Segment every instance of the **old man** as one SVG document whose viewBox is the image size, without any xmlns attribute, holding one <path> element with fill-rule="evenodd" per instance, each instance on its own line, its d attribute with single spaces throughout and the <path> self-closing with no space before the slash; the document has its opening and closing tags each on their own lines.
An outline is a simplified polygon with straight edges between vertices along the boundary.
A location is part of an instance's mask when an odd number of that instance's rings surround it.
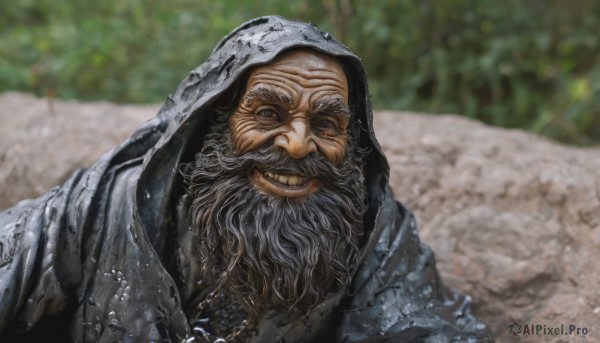
<svg viewBox="0 0 600 343">
<path fill-rule="evenodd" d="M 358 58 L 329 35 L 308 24 L 277 17 L 263 17 L 244 23 L 221 41 L 207 62 L 191 72 L 164 104 L 157 116 L 90 168 L 75 173 L 68 182 L 37 199 L 23 201 L 0 214 L 0 329 L 2 341 L 11 341 L 138 342 L 199 342 L 230 341 L 267 342 L 490 342 L 487 327 L 472 316 L 469 298 L 446 289 L 437 275 L 433 253 L 419 241 L 413 215 L 394 200 L 388 184 L 388 165 L 375 138 L 365 70 Z"/>
</svg>

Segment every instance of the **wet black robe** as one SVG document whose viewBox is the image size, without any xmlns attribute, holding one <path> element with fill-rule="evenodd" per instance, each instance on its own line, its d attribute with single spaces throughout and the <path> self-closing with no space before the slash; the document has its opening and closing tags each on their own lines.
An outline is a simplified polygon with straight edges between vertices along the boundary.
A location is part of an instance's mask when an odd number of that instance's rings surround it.
<svg viewBox="0 0 600 343">
<path fill-rule="evenodd" d="M 388 184 L 389 166 L 374 135 L 366 75 L 360 60 L 345 47 L 312 25 L 276 17 L 262 17 L 243 24 L 220 42 L 207 62 L 191 72 L 167 100 L 156 117 L 145 124 L 122 144 L 105 155 L 89 169 L 76 172 L 65 184 L 34 200 L 25 200 L 0 214 L 0 342 L 27 341 L 125 342 L 180 341 L 190 335 L 190 328 L 183 310 L 197 302 L 197 268 L 188 251 L 191 239 L 177 204 L 185 192 L 178 170 L 180 164 L 191 160 L 200 147 L 209 126 L 207 119 L 210 106 L 229 89 L 239 86 L 244 74 L 254 66 L 268 63 L 283 51 L 300 48 L 314 49 L 333 57 L 343 64 L 348 77 L 353 118 L 360 126 L 359 145 L 371 148 L 365 169 L 368 191 L 369 208 L 364 218 L 366 231 L 359 265 L 347 290 L 322 304 L 307 318 L 286 324 L 279 314 L 270 314 L 259 325 L 253 342 L 284 342 L 337 340 L 347 342 L 399 342 L 490 341 L 486 325 L 472 317 L 469 298 L 445 289 L 436 271 L 434 257 L 430 249 L 419 242 L 415 221 L 411 213 L 394 200 Z"/>
</svg>

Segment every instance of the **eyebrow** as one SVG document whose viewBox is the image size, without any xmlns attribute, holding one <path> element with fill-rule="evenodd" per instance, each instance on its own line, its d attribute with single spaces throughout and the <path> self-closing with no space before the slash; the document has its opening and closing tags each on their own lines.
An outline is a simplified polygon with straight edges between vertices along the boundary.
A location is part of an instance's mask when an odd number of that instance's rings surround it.
<svg viewBox="0 0 600 343">
<path fill-rule="evenodd" d="M 259 88 L 253 89 L 247 92 L 245 96 L 245 100 L 247 104 L 250 104 L 256 100 L 274 105 L 289 106 L 292 104 L 292 98 L 288 95 L 282 92 L 267 88 L 261 87 Z"/>
<path fill-rule="evenodd" d="M 350 108 L 339 98 L 332 99 L 320 99 L 315 102 L 314 109 L 314 113 L 323 113 L 335 116 L 341 118 L 350 118 L 351 114 Z"/>
</svg>

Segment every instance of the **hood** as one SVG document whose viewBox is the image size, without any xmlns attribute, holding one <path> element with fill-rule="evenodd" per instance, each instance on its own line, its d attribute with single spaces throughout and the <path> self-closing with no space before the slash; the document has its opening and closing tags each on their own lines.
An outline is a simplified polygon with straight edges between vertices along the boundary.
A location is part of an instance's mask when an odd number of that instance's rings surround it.
<svg viewBox="0 0 600 343">
<path fill-rule="evenodd" d="M 374 135 L 372 111 L 365 68 L 359 58 L 329 34 L 321 31 L 312 24 L 289 20 L 278 16 L 267 16 L 251 20 L 241 25 L 222 39 L 206 62 L 191 72 L 168 98 L 156 117 L 145 125 L 146 136 L 158 139 L 145 155 L 142 172 L 136 187 L 136 198 L 139 222 L 145 229 L 151 242 L 160 254 L 168 227 L 174 225 L 176 204 L 184 192 L 183 181 L 178 171 L 181 164 L 191 161 L 202 145 L 204 137 L 208 133 L 211 106 L 232 87 L 238 86 L 249 70 L 256 66 L 267 64 L 285 51 L 301 48 L 312 49 L 334 58 L 344 67 L 348 80 L 350 92 L 349 98 L 353 121 L 359 129 L 357 135 L 360 147 L 369 148 L 364 171 L 368 192 L 369 207 L 365 217 L 365 237 L 369 237 L 378 210 L 382 203 L 388 182 L 389 166 Z"/>
</svg>

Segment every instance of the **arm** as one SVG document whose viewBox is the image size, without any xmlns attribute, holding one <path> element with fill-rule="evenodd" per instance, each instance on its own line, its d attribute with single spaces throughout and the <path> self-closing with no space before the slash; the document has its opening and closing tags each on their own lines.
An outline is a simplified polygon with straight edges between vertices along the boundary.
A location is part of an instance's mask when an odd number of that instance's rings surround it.
<svg viewBox="0 0 600 343">
<path fill-rule="evenodd" d="M 340 340 L 344 342 L 452 342 L 491 342 L 487 326 L 474 317 L 470 308 L 470 298 L 451 291 L 444 287 L 435 268 L 435 259 L 431 250 L 419 241 L 415 219 L 410 212 L 392 200 L 390 191 L 379 214 L 375 228 L 378 239 L 373 248 L 365 257 L 353 281 L 354 293 L 349 307 L 343 316 L 340 331 Z"/>
</svg>

